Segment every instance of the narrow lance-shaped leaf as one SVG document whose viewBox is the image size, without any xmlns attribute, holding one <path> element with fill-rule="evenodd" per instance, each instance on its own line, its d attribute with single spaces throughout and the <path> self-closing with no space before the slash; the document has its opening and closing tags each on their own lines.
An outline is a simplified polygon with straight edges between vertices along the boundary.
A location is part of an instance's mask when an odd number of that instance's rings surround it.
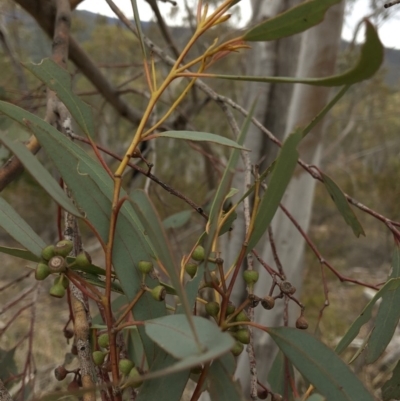
<svg viewBox="0 0 400 401">
<path fill-rule="evenodd" d="M 392 373 L 392 377 L 383 385 L 382 390 L 382 400 L 384 401 L 388 401 L 400 398 L 400 361 L 398 361 Z"/>
<path fill-rule="evenodd" d="M 147 334 L 163 349 L 177 359 L 184 359 L 193 356 L 207 355 L 211 360 L 229 351 L 234 346 L 234 339 L 227 333 L 223 333 L 217 325 L 209 320 L 201 317 L 194 316 L 193 320 L 199 336 L 199 340 L 202 346 L 202 352 L 200 352 L 194 339 L 187 318 L 183 315 L 171 315 L 148 321 L 145 324 Z"/>
<path fill-rule="evenodd" d="M 135 0 L 131 0 L 132 7 L 133 9 L 134 19 L 137 31 L 137 36 L 139 40 L 143 59 L 146 60 L 147 56 L 146 55 L 146 49 L 144 43 L 144 36 L 142 30 L 141 21 L 138 8 L 137 5 L 137 1 Z"/>
<path fill-rule="evenodd" d="M 374 328 L 368 342 L 366 358 L 366 363 L 373 363 L 381 356 L 392 339 L 400 318 L 400 289 L 396 288 L 395 290 L 390 291 L 383 295 L 374 324 Z M 392 263 L 392 271 L 389 278 L 400 278 L 400 252 L 399 248 L 396 248 L 393 254 Z"/>
<path fill-rule="evenodd" d="M 41 259 L 40 255 L 36 255 L 29 251 L 24 249 L 0 246 L 0 253 L 8 254 L 9 255 L 29 261 L 34 262 L 39 262 Z"/>
<path fill-rule="evenodd" d="M 226 146 L 235 148 L 243 150 L 248 150 L 234 141 L 228 138 L 213 134 L 204 132 L 186 131 L 166 131 L 152 135 L 151 134 L 151 138 L 160 138 L 167 137 L 171 138 L 188 140 L 193 141 L 200 141 L 211 142 Z"/>
<path fill-rule="evenodd" d="M 189 221 L 192 214 L 192 211 L 188 210 L 185 210 L 174 214 L 163 220 L 162 224 L 163 224 L 164 229 L 177 228 L 179 228 L 183 226 Z"/>
<path fill-rule="evenodd" d="M 208 223 L 206 228 L 206 232 L 202 234 L 202 239 L 204 239 L 205 249 L 205 254 L 209 255 L 214 238 L 217 234 L 218 222 L 218 218 L 223 205 L 224 200 L 231 186 L 231 184 L 237 163 L 240 156 L 240 149 L 233 149 L 221 180 L 213 200 L 209 217 Z M 202 280 L 204 271 L 207 266 L 207 260 L 206 260 L 200 264 L 197 274 L 192 280 L 188 282 L 185 288 L 190 305 L 193 306 L 197 295 L 200 282 Z M 248 115 L 245 120 L 242 127 L 237 140 L 238 145 L 242 146 L 247 135 L 256 104 L 256 99 L 253 103 Z"/>
<path fill-rule="evenodd" d="M 144 227 L 145 231 L 148 236 L 153 247 L 157 258 L 167 271 L 172 284 L 176 291 L 183 306 L 183 309 L 187 319 L 193 331 L 192 335 L 197 336 L 192 319 L 192 312 L 185 292 L 179 278 L 179 272 L 177 271 L 167 239 L 166 235 L 156 210 L 145 192 L 141 190 L 134 190 L 131 195 L 132 203 L 136 212 Z"/>
<path fill-rule="evenodd" d="M 351 227 L 355 236 L 365 235 L 364 231 L 362 227 L 355 214 L 351 208 L 344 194 L 336 183 L 328 176 L 322 173 L 321 173 L 325 187 L 330 195 L 336 206 L 338 210 L 344 219 L 347 224 Z"/>
<path fill-rule="evenodd" d="M 240 81 L 275 83 L 301 83 L 316 86 L 328 86 L 326 87 L 349 85 L 368 79 L 376 73 L 382 64 L 384 56 L 384 48 L 373 25 L 367 20 L 365 20 L 366 28 L 366 40 L 361 49 L 361 53 L 357 64 L 352 68 L 342 74 L 321 78 L 312 78 L 272 77 L 250 76 L 233 75 L 211 74 L 200 74 L 199 76 L 206 78 L 216 78 Z"/>
<path fill-rule="evenodd" d="M 301 129 L 298 129 L 286 139 L 281 149 L 272 172 L 270 182 L 261 200 L 255 221 L 254 228 L 249 240 L 247 249 L 249 253 L 255 246 L 268 228 L 278 208 L 285 191 L 289 183 L 297 163 L 298 157 L 297 147 L 303 137 Z"/>
<path fill-rule="evenodd" d="M 5 135 L 1 135 L 0 141 L 19 159 L 21 163 L 34 178 L 43 189 L 65 210 L 71 214 L 78 217 L 82 217 L 82 215 L 65 193 L 57 182 L 38 160 L 22 143 L 13 141 Z"/>
<path fill-rule="evenodd" d="M 0 371 L 0 380 L 5 381 L 16 376 L 18 374 L 18 370 L 17 365 L 15 359 L 15 351 L 17 350 L 17 346 L 15 346 L 9 350 L 4 350 L 0 347 L 0 365 L 2 368 Z"/>
<path fill-rule="evenodd" d="M 236 365 L 232 354 L 227 354 L 212 363 L 207 376 L 207 387 L 212 400 L 225 401 L 244 401 L 245 399 L 243 392 L 238 381 L 234 379 L 232 369 Z"/>
<path fill-rule="evenodd" d="M 41 259 L 40 254 L 36 255 L 29 251 L 24 249 L 9 247 L 0 246 L 0 253 L 6 254 L 29 261 L 34 262 L 39 262 Z M 79 271 L 96 275 L 105 276 L 105 270 L 95 265 L 91 265 L 85 268 L 79 267 L 74 266 L 70 268 L 73 270 L 79 270 Z M 67 262 L 71 263 L 76 259 L 72 257 L 67 257 Z"/>
<path fill-rule="evenodd" d="M 274 361 L 268 375 L 268 382 L 270 383 L 272 391 L 278 394 L 285 394 L 285 389 L 287 388 L 289 381 L 288 372 L 290 376 L 294 381 L 294 371 L 293 366 L 290 361 L 286 359 L 287 366 L 285 366 L 285 356 L 282 351 L 278 351 Z M 288 391 L 288 401 L 293 401 L 293 395 L 291 391 Z"/>
<path fill-rule="evenodd" d="M 373 401 L 374 399 L 354 373 L 350 369 L 333 351 L 309 334 L 297 329 L 285 327 L 267 329 L 267 331 L 281 350 L 289 359 L 292 363 L 307 380 L 317 388 L 318 392 L 325 396 L 327 401 Z"/>
<path fill-rule="evenodd" d="M 209 236 L 206 246 L 206 254 L 211 248 L 211 243 L 213 242 L 218 223 L 218 218 L 229 189 L 230 189 L 236 166 L 239 160 L 240 152 L 238 149 L 234 149 L 232 152 L 217 190 L 213 200 L 206 230 Z M 250 125 L 252 116 L 253 116 L 256 104 L 256 99 L 253 103 L 240 131 L 237 141 L 238 145 L 243 145 Z"/>
<path fill-rule="evenodd" d="M 22 65 L 31 72 L 48 87 L 55 92 L 59 98 L 65 105 L 83 131 L 88 136 L 93 136 L 94 130 L 94 125 L 91 107 L 72 92 L 71 85 L 71 78 L 69 72 L 58 65 L 51 59 L 44 59 L 40 64 L 27 63 Z"/>
<path fill-rule="evenodd" d="M 384 295 L 389 292 L 395 290 L 400 287 L 400 278 L 393 278 L 388 280 L 384 286 L 380 289 L 370 301 L 363 310 L 359 317 L 355 320 L 349 329 L 334 350 L 339 354 L 344 351 L 347 347 L 353 340 L 358 334 L 362 326 L 370 320 L 372 316 L 372 311 L 376 302 Z"/>
<path fill-rule="evenodd" d="M 13 238 L 34 255 L 40 257 L 42 249 L 47 245 L 33 230 L 29 225 L 4 199 L 0 197 L 0 226 Z"/>
<path fill-rule="evenodd" d="M 193 318 L 194 325 L 202 348 L 202 352 L 200 352 L 197 344 L 193 337 L 189 323 L 185 315 L 178 314 L 147 321 L 145 325 L 147 335 L 159 346 L 175 358 L 179 359 L 180 361 L 165 369 L 160 371 L 152 371 L 144 377 L 147 378 L 154 378 L 184 370 L 216 359 L 230 351 L 234 344 L 233 338 L 227 333 L 223 333 L 215 323 L 203 318 L 195 316 Z"/>
<path fill-rule="evenodd" d="M 315 394 L 313 394 L 306 400 L 309 401 L 326 401 L 326 398 L 319 394 L 313 393 Z"/>
<path fill-rule="evenodd" d="M 245 33 L 242 40 L 251 41 L 268 41 L 275 40 L 293 35 L 304 31 L 320 23 L 324 18 L 326 11 L 332 6 L 339 3 L 342 0 L 314 0 L 310 1 L 306 1 L 274 17 L 262 22 Z"/>
<path fill-rule="evenodd" d="M 104 241 L 108 241 L 109 222 L 113 192 L 113 183 L 111 178 L 105 171 L 100 164 L 87 155 L 78 145 L 71 141 L 50 125 L 38 117 L 16 106 L 0 101 L 0 111 L 7 115 L 35 134 L 43 148 L 54 163 L 71 191 L 78 207 L 86 213 L 86 217 Z M 138 270 L 134 268 L 140 260 L 148 260 L 152 254 L 151 248 L 147 241 L 143 227 L 130 204 L 126 201 L 121 207 L 116 228 L 113 252 L 113 265 L 125 294 L 130 300 L 134 298 L 142 285 L 142 276 Z M 159 317 L 166 314 L 164 303 L 154 301 L 147 292 L 140 299 L 135 307 L 135 320 L 145 320 Z M 144 329 L 139 327 L 148 360 L 152 361 L 156 356 L 157 349 L 144 333 Z M 146 283 L 150 288 L 156 281 L 146 277 Z M 126 194 L 122 190 L 121 197 Z"/>
<path fill-rule="evenodd" d="M 150 372 L 156 372 L 157 377 L 152 379 L 146 380 L 141 387 L 136 401 L 152 401 L 160 399 L 160 394 L 162 394 L 162 398 L 169 401 L 180 401 L 190 375 L 190 369 L 178 369 L 174 368 L 178 362 L 169 354 L 159 352 L 154 362 L 150 367 Z M 170 371 L 172 367 L 174 371 Z"/>
</svg>

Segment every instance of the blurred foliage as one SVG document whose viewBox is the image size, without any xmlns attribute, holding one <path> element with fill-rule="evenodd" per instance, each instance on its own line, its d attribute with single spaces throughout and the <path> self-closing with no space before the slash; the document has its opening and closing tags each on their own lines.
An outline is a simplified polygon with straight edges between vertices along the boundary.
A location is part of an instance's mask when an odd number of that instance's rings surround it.
<svg viewBox="0 0 400 401">
<path fill-rule="evenodd" d="M 399 85 L 390 87 L 385 82 L 385 70 L 365 83 L 353 88 L 334 110 L 326 137 L 322 169 L 336 181 L 342 189 L 372 209 L 395 220 L 400 220 L 400 205 L 398 201 L 400 182 L 397 178 L 400 165 L 399 117 L 400 99 Z M 336 208 L 322 185 L 317 185 L 314 216 L 310 235 L 324 255 L 338 270 L 350 275 L 384 280 L 388 271 L 392 243 L 391 239 L 380 223 L 366 215 L 356 212 L 366 232 L 366 238 L 355 239 L 349 227 L 338 217 Z M 131 51 L 139 45 L 133 35 L 119 24 L 101 16 L 89 20 L 86 13 L 74 12 L 72 31 L 86 50 L 118 89 L 124 92 L 124 97 L 132 106 L 143 109 L 147 101 L 147 95 L 139 52 Z M 219 160 L 226 161 L 228 150 L 221 148 L 208 148 L 204 145 L 194 145 L 171 139 L 164 139 L 152 149 L 147 157 L 151 160 L 157 154 L 157 162 L 153 171 L 160 179 L 206 208 L 224 168 Z M 93 107 L 96 125 L 96 141 L 120 155 L 132 133 L 132 125 L 123 119 L 94 91 L 92 85 L 70 64 L 69 69 L 73 74 L 74 91 Z M 50 241 L 55 237 L 54 205 L 28 174 L 24 174 L 3 192 L 18 211 L 39 233 Z M 331 306 L 325 310 L 319 328 L 322 338 L 332 345 L 341 336 L 365 303 L 360 287 L 340 286 L 334 275 L 326 274 L 331 290 Z M 28 18 L 8 0 L 3 7 L 8 18 L 7 24 L 18 60 L 32 60 L 36 62 L 50 54 L 50 42 L 35 28 L 25 22 Z M 30 93 L 26 95 L 19 90 L 9 57 L 0 48 L 0 97 L 22 106 L 28 104 L 31 111 L 43 116 L 45 103 L 45 88 L 31 75 L 25 71 Z M 189 118 L 188 126 L 196 130 L 230 135 L 225 119 L 215 104 L 207 103 L 202 93 L 194 89 L 188 96 L 187 108 L 179 107 L 177 112 Z M 309 251 L 305 259 L 309 265 L 304 293 L 304 301 L 307 307 L 307 318 L 316 325 L 324 300 L 320 277 L 317 273 L 321 266 Z M 149 187 L 151 197 L 162 219 L 188 208 L 185 203 L 153 184 Z M 193 214 L 190 223 L 179 229 L 170 231 L 173 246 L 190 246 L 199 235 L 201 217 Z M 227 81 L 217 81 L 214 89 L 235 100 L 242 99 L 243 83 Z M 239 55 L 223 59 L 214 69 L 215 73 L 239 73 L 245 62 Z M 172 103 L 185 83 L 177 81 L 163 97 L 155 112 L 159 118 Z M 218 32 L 206 32 L 197 51 L 204 50 L 215 36 L 225 38 L 228 34 L 227 28 L 220 25 Z M 177 27 L 171 30 L 179 48 L 188 36 L 187 29 Z M 130 189 L 143 184 L 144 178 L 128 174 L 124 181 L 126 188 Z M 189 115 L 191 99 L 205 103 L 203 109 Z M 159 36 L 156 24 L 145 24 L 145 32 L 151 37 Z M 344 55 L 339 62 L 339 69 L 344 70 L 352 63 L 348 56 Z M 40 355 L 37 361 L 44 365 L 54 359 L 54 355 Z M 157 77 L 161 80 L 166 72 L 156 59 Z M 342 297 L 347 299 L 354 310 L 343 312 Z M 0 158 L 5 159 L 9 153 L 0 148 Z M 8 271 L 14 275 L 15 262 Z M 181 255 L 189 249 L 177 249 Z M 25 139 L 27 134 L 15 129 Z M 111 158 L 105 159 L 113 166 Z M 38 346 L 40 352 L 46 352 Z"/>
</svg>

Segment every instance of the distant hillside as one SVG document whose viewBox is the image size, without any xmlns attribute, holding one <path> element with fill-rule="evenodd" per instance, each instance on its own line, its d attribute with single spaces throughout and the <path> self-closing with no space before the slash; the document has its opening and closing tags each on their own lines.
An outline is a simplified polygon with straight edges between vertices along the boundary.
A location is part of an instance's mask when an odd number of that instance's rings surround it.
<svg viewBox="0 0 400 401">
<path fill-rule="evenodd" d="M 6 22 L 15 21 L 16 18 L 22 23 L 26 37 L 22 39 L 20 45 L 27 49 L 30 57 L 33 62 L 38 62 L 51 54 L 51 43 L 47 36 L 39 29 L 34 19 L 24 12 L 21 12 L 14 16 L 6 15 Z M 79 28 L 74 34 L 79 43 L 89 40 L 96 23 L 101 22 L 109 24 L 122 24 L 117 18 L 102 16 L 83 10 L 74 11 L 75 16 L 80 22 L 84 21 L 83 29 L 80 23 Z M 386 83 L 392 87 L 399 87 L 400 83 L 400 50 L 392 49 L 385 49 L 385 57 L 384 66 L 386 70 Z M 188 38 L 190 34 L 189 29 L 182 27 L 171 27 L 172 34 L 178 45 L 183 44 Z M 143 22 L 143 31 L 148 32 L 154 23 L 150 22 Z M 342 48 L 346 47 L 347 43 L 342 41 Z M 74 23 L 72 28 L 74 31 Z"/>
</svg>

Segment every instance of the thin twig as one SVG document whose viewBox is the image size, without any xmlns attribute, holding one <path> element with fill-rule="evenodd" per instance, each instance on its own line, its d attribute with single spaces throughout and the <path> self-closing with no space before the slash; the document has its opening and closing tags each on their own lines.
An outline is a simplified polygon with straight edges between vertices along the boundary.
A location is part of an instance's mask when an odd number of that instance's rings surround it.
<svg viewBox="0 0 400 401">
<path fill-rule="evenodd" d="M 198 205 L 183 194 L 177 190 L 174 189 L 163 182 L 147 170 L 146 170 L 135 164 L 129 162 L 128 166 L 134 169 L 155 182 L 172 195 L 176 196 L 184 201 L 189 205 L 198 213 L 207 220 L 209 216 L 203 211 L 202 207 Z M 113 152 L 100 145 L 97 145 L 97 148 L 101 151 L 111 156 L 117 160 L 122 160 L 122 158 Z M 85 138 L 72 133 L 71 137 L 84 143 L 89 144 L 89 141 Z"/>
<path fill-rule="evenodd" d="M 384 4 L 384 8 L 388 8 L 393 6 L 397 4 L 400 4 L 400 0 L 397 0 Z"/>
<path fill-rule="evenodd" d="M 316 256 L 321 264 L 322 264 L 329 268 L 336 277 L 342 282 L 348 282 L 363 286 L 369 288 L 376 290 L 380 289 L 375 285 L 370 284 L 363 282 L 359 280 L 350 278 L 343 275 L 338 271 L 327 261 L 323 257 L 320 253 L 315 245 L 310 238 L 304 231 L 286 208 L 281 204 L 280 207 L 305 240 L 310 248 Z M 326 294 L 327 297 L 327 291 Z"/>
</svg>

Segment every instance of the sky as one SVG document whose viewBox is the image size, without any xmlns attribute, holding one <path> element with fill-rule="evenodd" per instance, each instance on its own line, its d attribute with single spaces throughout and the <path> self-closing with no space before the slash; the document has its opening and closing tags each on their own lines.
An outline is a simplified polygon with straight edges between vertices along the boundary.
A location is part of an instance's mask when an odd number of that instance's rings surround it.
<svg viewBox="0 0 400 401">
<path fill-rule="evenodd" d="M 386 47 L 400 49 L 400 5 L 396 5 L 386 10 L 390 17 L 384 21 L 378 21 L 378 30 L 381 40 Z M 348 41 L 352 39 L 354 28 L 360 20 L 371 12 L 369 6 L 370 0 L 356 0 L 354 5 L 347 7 L 346 17 L 342 33 L 342 37 Z M 115 16 L 105 1 L 106 0 L 86 0 L 78 6 L 78 9 L 82 9 L 108 16 Z M 173 20 L 168 17 L 173 7 L 169 2 L 159 1 L 159 6 L 163 15 L 165 15 L 168 21 L 175 25 L 179 25 L 182 14 L 178 13 Z M 250 17 L 250 0 L 242 0 L 239 5 L 241 10 L 241 21 L 237 23 L 243 27 Z M 146 21 L 151 19 L 153 15 L 149 6 L 145 0 L 138 0 L 139 13 L 142 20 Z M 124 12 L 127 17 L 132 18 L 132 11 L 131 0 L 114 0 L 118 7 Z M 184 0 L 176 0 L 178 9 L 184 10 Z M 363 41 L 363 32 L 361 31 L 357 37 L 357 41 Z"/>
</svg>

